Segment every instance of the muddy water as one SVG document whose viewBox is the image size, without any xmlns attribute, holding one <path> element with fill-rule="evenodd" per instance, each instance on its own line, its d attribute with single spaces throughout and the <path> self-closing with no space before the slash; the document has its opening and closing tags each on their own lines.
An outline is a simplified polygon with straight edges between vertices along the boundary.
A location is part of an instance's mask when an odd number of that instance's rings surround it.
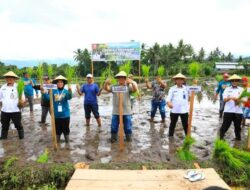
<svg viewBox="0 0 250 190">
<path fill-rule="evenodd" d="M 35 160 L 47 147 L 50 151 L 50 162 L 78 162 L 78 161 L 107 163 L 112 162 L 145 162 L 149 161 L 162 162 L 174 161 L 176 149 L 181 146 L 184 136 L 180 120 L 177 125 L 174 138 L 168 138 L 169 122 L 169 111 L 167 108 L 167 116 L 166 123 L 163 125 L 158 111 L 153 124 L 149 122 L 150 107 L 151 95 L 145 95 L 140 102 L 136 101 L 133 112 L 133 139 L 132 143 L 125 143 L 125 148 L 124 152 L 120 152 L 118 143 L 110 144 L 110 127 L 112 107 L 111 104 L 112 99 L 111 94 L 103 94 L 99 99 L 100 114 L 102 117 L 102 127 L 97 126 L 95 119 L 91 119 L 91 126 L 86 128 L 85 123 L 83 105 L 83 97 L 74 97 L 70 102 L 71 113 L 70 134 L 70 143 L 67 147 L 64 142 L 63 136 L 61 137 L 62 141 L 59 145 L 59 151 L 53 151 L 51 132 L 50 116 L 48 116 L 46 125 L 40 125 L 41 108 L 39 104 L 35 105 L 33 113 L 30 113 L 28 107 L 25 107 L 22 113 L 23 119 L 23 124 L 25 132 L 25 140 L 19 140 L 16 131 L 12 123 L 9 132 L 8 140 L 0 141 L 0 159 L 10 156 L 16 156 L 24 161 Z M 219 102 L 213 103 L 205 91 L 196 98 L 194 109 L 192 135 L 196 141 L 193 150 L 200 160 L 206 160 L 210 158 L 214 140 L 216 139 L 222 120 L 219 120 L 218 112 Z M 233 140 L 234 138 L 233 125 L 227 133 L 226 138 L 232 146 L 239 146 Z M 243 128 L 243 139 L 247 138 L 247 128 Z"/>
</svg>

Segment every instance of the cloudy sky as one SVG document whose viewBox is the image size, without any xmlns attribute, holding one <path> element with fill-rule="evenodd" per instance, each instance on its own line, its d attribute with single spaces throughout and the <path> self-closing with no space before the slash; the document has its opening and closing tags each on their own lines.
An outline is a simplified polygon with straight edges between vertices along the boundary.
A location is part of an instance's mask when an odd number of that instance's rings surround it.
<svg viewBox="0 0 250 190">
<path fill-rule="evenodd" d="M 155 42 L 162 44 L 170 42 L 176 44 L 179 39 L 184 39 L 184 42 L 192 44 L 197 52 L 202 47 L 209 51 L 218 47 L 225 52 L 231 51 L 235 55 L 250 55 L 250 0 L 159 0 L 51 0 L 0 0 L 0 59 L 40 59 L 73 58 L 73 51 L 79 48 L 90 48 L 92 43 L 115 42 L 123 42 L 134 40 L 142 42 L 151 45 Z"/>
</svg>

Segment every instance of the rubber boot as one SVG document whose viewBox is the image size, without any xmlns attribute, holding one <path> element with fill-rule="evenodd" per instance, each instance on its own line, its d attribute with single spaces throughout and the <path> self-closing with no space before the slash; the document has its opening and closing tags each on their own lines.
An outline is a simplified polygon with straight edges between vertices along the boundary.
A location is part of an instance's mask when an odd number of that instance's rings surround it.
<svg viewBox="0 0 250 190">
<path fill-rule="evenodd" d="M 69 135 L 64 135 L 65 141 L 65 143 L 69 143 Z"/>
<path fill-rule="evenodd" d="M 4 130 L 2 130 L 1 133 L 0 141 L 1 140 L 7 139 L 8 133 L 8 131 Z"/>
<path fill-rule="evenodd" d="M 59 143 L 60 141 L 60 135 L 56 135 L 57 142 Z"/>
<path fill-rule="evenodd" d="M 111 143 L 113 143 L 117 142 L 117 134 L 111 134 Z"/>
<path fill-rule="evenodd" d="M 126 134 L 126 141 L 128 142 L 132 142 L 132 134 Z"/>
<path fill-rule="evenodd" d="M 20 130 L 18 130 L 19 139 L 23 139 L 24 137 L 24 130 L 22 129 Z"/>
</svg>

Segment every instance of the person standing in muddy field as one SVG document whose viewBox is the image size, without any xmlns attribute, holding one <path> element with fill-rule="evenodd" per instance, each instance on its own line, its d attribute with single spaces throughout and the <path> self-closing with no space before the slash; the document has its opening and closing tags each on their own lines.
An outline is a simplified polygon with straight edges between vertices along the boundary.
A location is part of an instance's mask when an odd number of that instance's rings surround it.
<svg viewBox="0 0 250 190">
<path fill-rule="evenodd" d="M 215 100 L 217 100 L 218 95 L 220 95 L 220 103 L 219 114 L 219 118 L 222 118 L 224 109 L 225 103 L 223 99 L 223 95 L 225 88 L 230 86 L 231 84 L 229 80 L 228 82 L 229 75 L 226 73 L 224 73 L 223 76 L 223 80 L 219 82 L 216 90 L 215 96 Z"/>
<path fill-rule="evenodd" d="M 44 89 L 44 93 L 42 94 L 41 101 L 42 114 L 41 115 L 41 121 L 38 122 L 41 124 L 46 124 L 46 121 L 47 115 L 50 110 L 50 102 L 49 100 L 45 100 L 44 96 L 43 98 L 44 94 L 48 94 L 49 92 L 48 90 Z M 50 78 L 48 76 L 44 76 L 43 80 L 44 78 L 43 84 L 50 84 L 51 82 L 50 83 Z M 39 85 L 35 85 L 32 81 L 32 85 L 35 90 L 41 90 L 41 86 Z"/>
<path fill-rule="evenodd" d="M 21 109 L 24 105 L 24 96 L 20 101 L 18 97 L 17 85 L 14 81 L 19 78 L 14 72 L 11 71 L 5 74 L 4 75 L 4 76 L 6 80 L 6 84 L 3 85 L 0 90 L 0 101 L 2 102 L 1 115 L 1 122 L 2 126 L 1 135 L 0 139 L 7 139 L 10 124 L 10 120 L 12 120 L 16 129 L 17 129 L 18 133 L 19 139 L 23 139 L 24 137 L 24 132 L 23 127 L 21 121 Z"/>
<path fill-rule="evenodd" d="M 171 109 L 170 116 L 170 120 L 171 120 L 169 128 L 169 137 L 173 137 L 177 121 L 178 121 L 178 117 L 180 116 L 183 128 L 185 135 L 187 135 L 188 123 L 188 108 L 189 94 L 187 89 L 184 85 L 186 77 L 180 73 L 173 77 L 173 78 L 175 82 L 175 85 L 170 88 L 167 99 L 167 104 L 170 109 Z"/>
<path fill-rule="evenodd" d="M 118 138 L 119 118 L 119 94 L 118 92 L 114 92 L 114 88 L 120 86 L 126 86 L 128 91 L 124 92 L 120 92 L 123 93 L 123 100 L 122 104 L 123 110 L 123 120 L 124 130 L 127 142 L 131 142 L 132 140 L 132 114 L 130 97 L 131 93 L 136 92 L 137 88 L 131 79 L 127 79 L 127 75 L 125 71 L 121 71 L 114 77 L 117 79 L 118 83 L 117 85 L 110 86 L 111 82 L 109 79 L 106 80 L 104 85 L 104 89 L 108 92 L 112 92 L 113 94 L 113 109 L 112 113 L 111 130 L 111 143 L 112 143 L 116 142 Z"/>
<path fill-rule="evenodd" d="M 94 83 L 92 74 L 89 74 L 86 76 L 87 84 L 82 85 L 81 88 L 77 84 L 77 91 L 80 96 L 84 94 L 84 107 L 86 123 L 86 127 L 90 125 L 91 111 L 92 112 L 97 122 L 99 127 L 101 126 L 101 119 L 99 114 L 99 110 L 97 96 L 100 96 L 101 92 L 101 90 L 99 90 L 98 85 Z"/>
<path fill-rule="evenodd" d="M 231 86 L 226 88 L 223 94 L 223 99 L 225 103 L 224 113 L 222 127 L 221 125 L 220 132 L 220 139 L 224 139 L 225 134 L 231 125 L 232 121 L 234 124 L 235 130 L 234 130 L 236 138 L 235 139 L 240 141 L 241 139 L 241 126 L 243 111 L 241 105 L 240 107 L 240 102 L 239 98 L 242 92 L 243 92 L 243 88 L 238 86 L 238 85 L 241 80 L 241 76 L 240 78 L 238 75 L 234 75 L 227 79 L 231 82 Z"/>
<path fill-rule="evenodd" d="M 163 81 L 162 81 L 160 76 L 156 76 L 154 81 L 150 84 L 148 80 L 146 80 L 146 87 L 150 89 L 152 89 L 153 95 L 153 97 L 151 103 L 151 115 L 150 122 L 154 122 L 154 118 L 157 110 L 158 107 L 160 112 L 160 113 L 162 121 L 161 119 L 162 124 L 163 123 L 165 122 L 166 112 L 165 108 L 166 104 L 165 97 L 165 90 L 167 86 Z"/>
<path fill-rule="evenodd" d="M 246 98 L 245 102 L 244 100 L 243 103 L 243 115 L 242 126 L 245 126 L 246 124 L 246 119 L 250 119 L 250 98 Z M 250 88 L 250 84 L 248 82 L 248 78 L 247 76 L 243 76 L 242 79 L 242 87 L 245 89 Z"/>
<path fill-rule="evenodd" d="M 24 72 L 23 75 L 23 80 L 25 84 L 24 92 L 26 100 L 29 102 L 30 112 L 33 112 L 34 96 L 34 90 L 32 86 L 32 84 L 36 84 L 36 81 L 34 79 L 30 78 L 29 74 L 26 72 Z M 38 92 L 39 91 L 35 90 L 36 94 L 37 99 L 38 97 Z"/>
<path fill-rule="evenodd" d="M 57 89 L 53 89 L 52 93 L 53 95 L 53 102 L 55 118 L 56 132 L 57 141 L 60 142 L 60 138 L 62 133 L 63 133 L 65 140 L 66 143 L 69 143 L 69 139 L 70 127 L 69 129 L 70 121 L 70 110 L 68 100 L 72 99 L 72 91 L 70 86 L 69 85 L 68 90 L 64 88 L 67 83 L 67 79 L 61 75 L 60 75 L 53 80 L 53 84 L 57 84 Z M 45 94 L 44 89 L 41 89 L 42 92 L 46 101 L 50 101 L 50 96 L 49 94 Z"/>
</svg>

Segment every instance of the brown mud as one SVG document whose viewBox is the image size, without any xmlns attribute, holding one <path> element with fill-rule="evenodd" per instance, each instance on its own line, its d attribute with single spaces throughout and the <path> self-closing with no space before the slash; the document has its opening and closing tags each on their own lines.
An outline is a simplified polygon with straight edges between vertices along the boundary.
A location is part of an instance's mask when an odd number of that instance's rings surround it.
<svg viewBox="0 0 250 190">
<path fill-rule="evenodd" d="M 150 92 L 146 92 L 140 101 L 136 101 L 133 110 L 133 141 L 130 143 L 125 142 L 125 149 L 122 153 L 119 149 L 119 143 L 110 144 L 110 128 L 112 108 L 112 98 L 111 94 L 102 94 L 99 100 L 99 109 L 102 121 L 102 126 L 98 127 L 94 118 L 92 117 L 90 127 L 85 126 L 85 122 L 83 106 L 83 97 L 79 97 L 75 96 L 70 102 L 71 115 L 70 130 L 70 141 L 69 146 L 65 144 L 63 135 L 57 151 L 53 151 L 50 116 L 48 114 L 46 126 L 39 124 L 41 113 L 41 107 L 39 103 L 34 106 L 34 112 L 30 114 L 28 106 L 24 108 L 22 114 L 22 121 L 25 132 L 25 138 L 19 141 L 17 133 L 12 123 L 9 132 L 8 139 L 0 141 L 0 161 L 7 157 L 16 156 L 25 163 L 31 160 L 35 161 L 47 147 L 50 152 L 50 162 L 62 163 L 67 162 L 108 163 L 150 162 L 165 163 L 176 165 L 177 161 L 175 155 L 176 150 L 182 145 L 184 137 L 182 126 L 179 119 L 175 132 L 175 138 L 168 138 L 169 122 L 169 109 L 167 108 L 167 114 L 166 123 L 163 125 L 158 111 L 153 124 L 148 121 L 150 112 L 151 100 Z M 192 148 L 192 150 L 200 162 L 206 161 L 211 158 L 214 141 L 217 137 L 222 121 L 219 117 L 218 111 L 219 105 L 218 101 L 214 103 L 210 98 L 211 94 L 204 90 L 203 92 L 196 97 L 194 108 L 192 134 L 196 142 Z M 233 146 L 240 146 L 247 137 L 247 127 L 243 128 L 242 133 L 243 141 L 239 142 L 234 141 L 234 128 L 232 125 L 226 135 L 226 140 Z"/>
</svg>

